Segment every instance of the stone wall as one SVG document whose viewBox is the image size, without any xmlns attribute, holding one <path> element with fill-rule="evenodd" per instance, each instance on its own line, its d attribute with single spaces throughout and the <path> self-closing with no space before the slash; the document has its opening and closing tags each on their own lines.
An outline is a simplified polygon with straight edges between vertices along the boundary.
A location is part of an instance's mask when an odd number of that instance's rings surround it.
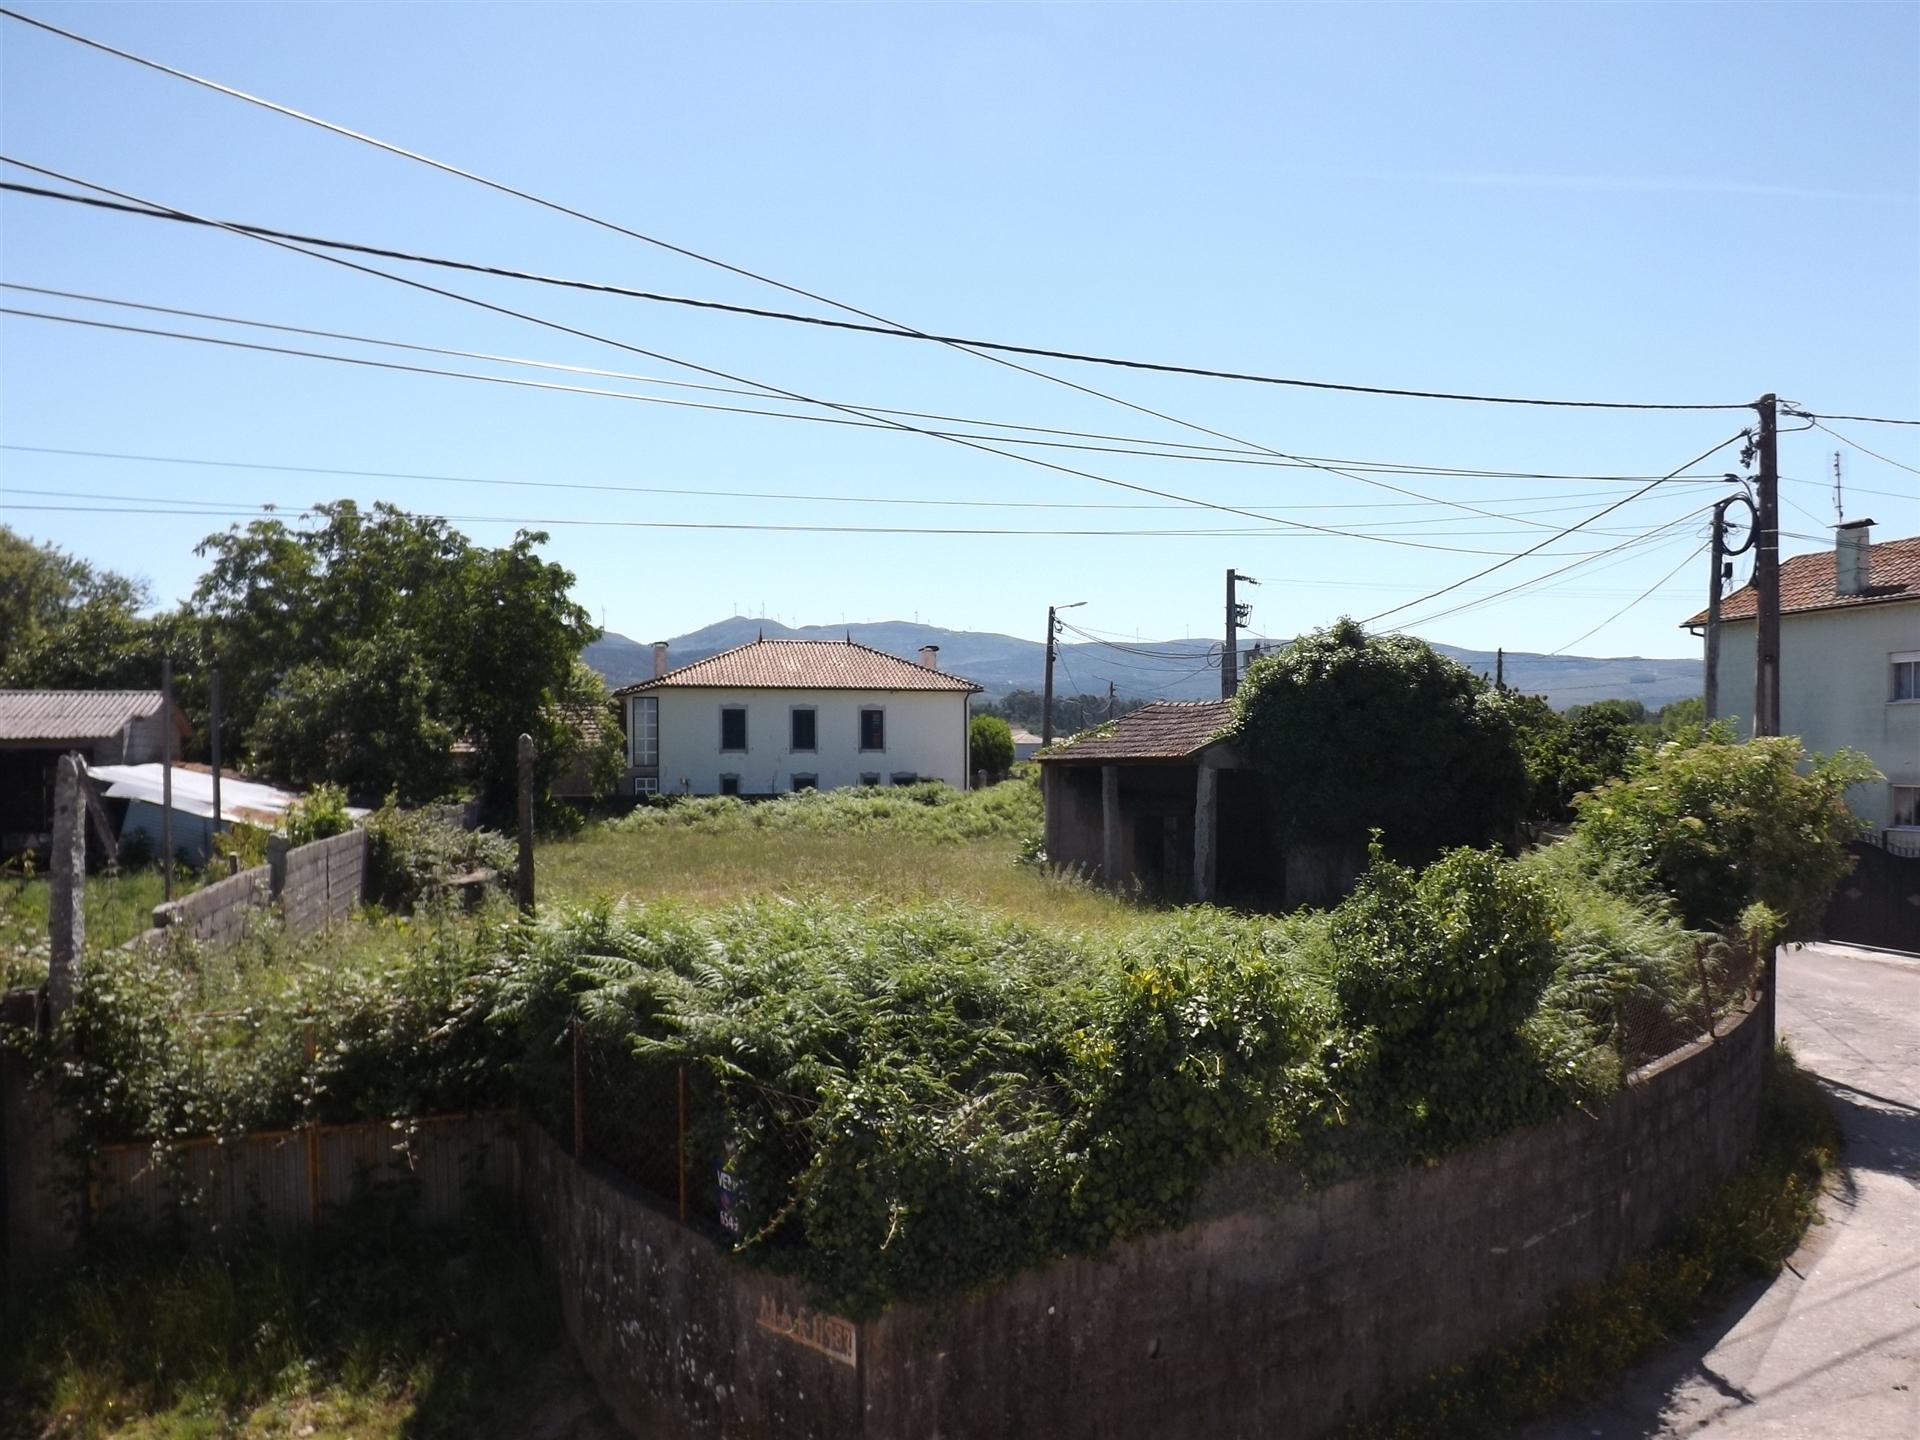
<svg viewBox="0 0 1920 1440">
<path fill-rule="evenodd" d="M 742 1437 L 1000 1437 L 1317 1436 L 1403 1386 L 1529 1328 L 1564 1289 L 1608 1274 L 1671 1230 L 1746 1153 L 1757 1130 L 1765 1028 L 1751 1011 L 1718 1040 L 1698 1042 L 1637 1073 L 1616 1103 L 1597 1116 L 1576 1115 L 1487 1144 L 1435 1166 L 1352 1180 L 1267 1209 L 1247 1211 L 1023 1274 L 983 1294 L 938 1305 L 904 1305 L 858 1325 L 810 1311 L 793 1284 L 729 1259 L 715 1240 L 677 1223 L 592 1164 L 577 1162 L 530 1125 L 525 1193 L 535 1232 L 560 1281 L 567 1321 L 602 1392 L 634 1433 Z"/>
</svg>

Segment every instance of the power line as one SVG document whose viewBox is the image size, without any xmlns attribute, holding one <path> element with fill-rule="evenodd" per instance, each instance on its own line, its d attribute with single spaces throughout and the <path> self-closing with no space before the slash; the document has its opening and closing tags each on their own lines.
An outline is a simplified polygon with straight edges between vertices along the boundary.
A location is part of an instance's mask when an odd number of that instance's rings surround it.
<svg viewBox="0 0 1920 1440">
<path fill-rule="evenodd" d="M 761 399 L 770 398 L 756 390 L 681 381 L 623 371 L 431 345 L 254 319 L 1 280 L 0 288 L 113 307 L 384 348 Z M 962 438 L 1139 456 L 1143 458 L 1235 464 L 1264 468 L 1325 468 L 1317 461 L 1264 458 L 1259 454 L 1216 447 L 897 409 L 862 404 L 859 410 L 930 420 L 1115 442 L 1107 445 L 1076 444 L 1009 436 L 966 435 Z M 695 404 L 666 398 L 581 387 L 578 392 L 666 405 L 682 405 L 771 418 L 875 429 L 893 428 L 881 422 L 753 408 Z M 1577 480 L 1641 480 L 1647 477 L 1554 474 L 1550 472 L 1499 472 L 1405 465 L 1379 466 L 1344 459 L 1327 463 L 1397 474 Z M 475 376 L 470 372 L 433 369 L 421 373 L 498 382 L 499 377 Z M 23 317 L 91 323 L 37 311 L 10 311 Z M 305 351 L 288 351 L 304 358 L 328 358 L 354 363 L 356 358 Z M 177 339 L 207 339 L 172 331 L 139 331 Z M 1423 499 L 1408 503 L 1463 507 L 1466 503 Z M 1542 497 L 1500 497 L 1487 503 L 1507 504 Z M 1332 504 L 1313 508 L 1365 508 L 1369 506 Z M 1699 477 L 1699 483 L 1716 483 L 1719 477 Z M 1527 513 L 1504 510 L 1500 519 Z M 1682 477 L 1675 483 L 1695 483 L 1695 477 Z M 960 432 L 932 432 L 947 438 Z"/>
<path fill-rule="evenodd" d="M 1628 496 L 1605 507 L 1573 525 L 1524 551 L 1506 558 L 1489 567 L 1413 600 L 1366 618 L 1362 623 L 1366 624 L 1424 603 L 1468 584 L 1545 548 L 1556 540 L 1572 534 L 1648 492 L 1659 482 L 1651 482 Z M 1717 444 L 1675 469 L 1674 474 L 1702 461 L 1743 437 L 1748 432 L 1742 431 Z"/>
<path fill-rule="evenodd" d="M 865 323 L 639 289 L 611 283 L 553 276 L 515 268 L 283 230 L 240 221 L 212 221 L 161 208 L 118 203 L 14 182 L 0 182 L 0 190 L 94 207 L 144 218 L 226 228 L 256 236 L 501 278 L 645 301 L 954 347 L 1183 376 L 1366 395 L 1508 405 L 1640 411 L 1722 411 L 1748 408 L 1748 403 L 1686 404 L 1572 400 L 1505 396 L 1333 382 L 1111 356 L 929 332 L 891 322 Z M 622 233 L 768 285 L 864 316 L 868 312 L 615 225 Z M 450 172 L 486 185 L 493 183 L 458 170 Z M 410 158 L 445 169 L 427 158 L 396 150 Z M 604 224 L 577 211 L 564 210 L 566 214 Z M 508 190 L 519 198 L 546 203 L 522 192 Z M 240 98 L 256 98 L 214 86 Z M 269 102 L 256 101 L 287 114 Z"/>
<path fill-rule="evenodd" d="M 1887 464 L 1916 475 L 1920 475 L 1920 468 L 1899 461 L 1868 448 L 1851 438 L 1833 430 L 1815 417 L 1813 423 L 1815 428 L 1819 429 L 1859 452 Z M 1885 493 L 1883 492 L 1862 492 L 1866 493 Z"/>
<path fill-rule="evenodd" d="M 1601 622 L 1550 653 L 1558 656 L 1609 626 L 1630 610 L 1648 598 L 1694 560 L 1709 547 L 1703 543 L 1689 554 L 1677 565 L 1644 591 Z"/>
<path fill-rule="evenodd" d="M 782 387 L 756 382 L 726 371 L 688 361 L 487 301 L 338 257 L 266 237 L 247 235 L 263 242 L 296 254 L 367 274 L 428 293 L 436 294 L 483 309 L 612 346 L 740 384 L 753 385 L 774 395 L 802 403 L 878 420 L 893 428 L 945 440 L 963 447 L 1098 483 L 1262 521 L 1337 536 L 1365 539 L 1377 543 L 1419 549 L 1446 550 L 1455 548 L 1395 537 L 1372 535 L 1364 536 L 1309 522 L 1281 518 L 1244 508 L 1225 505 L 1174 492 L 1123 480 L 1037 457 L 999 449 L 992 445 L 954 435 L 937 432 L 834 402 L 822 401 Z M 122 199 L 152 205 L 157 202 L 9 157 L 0 156 L 0 161 Z M 565 388 L 552 386 L 540 387 L 535 382 L 507 380 L 503 377 L 488 377 L 502 383 L 534 385 L 538 388 Z M 1383 482 L 1357 476 L 1350 477 L 1382 488 L 1400 490 Z M 356 363 L 396 369 L 412 368 L 380 362 L 362 360 Z M 72 321 L 110 328 L 137 328 L 108 326 L 101 322 Z M 216 341 L 223 344 L 239 346 L 242 342 Z"/>
<path fill-rule="evenodd" d="M 1816 422 L 1823 420 L 1837 420 L 1845 422 L 1882 424 L 1901 426 L 1920 426 L 1920 419 L 1895 418 L 1859 415 L 1815 413 L 1800 406 L 1783 404 L 1781 408 L 1784 413 Z"/>
</svg>

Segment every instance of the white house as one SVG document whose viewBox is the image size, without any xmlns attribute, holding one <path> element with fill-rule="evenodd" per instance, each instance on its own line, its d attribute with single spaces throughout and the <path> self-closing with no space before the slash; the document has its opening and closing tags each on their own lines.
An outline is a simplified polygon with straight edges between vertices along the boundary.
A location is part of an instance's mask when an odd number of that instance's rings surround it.
<svg viewBox="0 0 1920 1440">
<path fill-rule="evenodd" d="M 969 701 L 981 686 L 938 670 L 936 646 L 923 647 L 918 664 L 851 641 L 760 640 L 669 671 L 664 642 L 654 645 L 654 678 L 618 690 L 627 730 L 626 793 L 766 795 L 804 789 L 939 781 L 958 788 L 967 788 Z"/>
<path fill-rule="evenodd" d="M 1795 556 L 1781 563 L 1781 730 L 1817 753 L 1848 747 L 1866 754 L 1886 777 L 1885 784 L 1857 787 L 1848 797 L 1857 814 L 1878 830 L 1920 830 L 1920 536 L 1871 544 L 1869 519 L 1838 527 L 1834 551 Z M 1721 714 L 1751 718 L 1754 690 L 1756 596 L 1751 584 L 1724 600 L 1718 681 Z M 1685 623 L 1696 630 L 1706 622 L 1703 611 Z"/>
</svg>

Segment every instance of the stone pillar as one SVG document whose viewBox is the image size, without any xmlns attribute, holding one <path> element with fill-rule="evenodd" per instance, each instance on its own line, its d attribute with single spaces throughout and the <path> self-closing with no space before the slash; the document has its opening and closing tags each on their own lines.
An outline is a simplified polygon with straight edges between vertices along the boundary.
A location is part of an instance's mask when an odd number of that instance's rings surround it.
<svg viewBox="0 0 1920 1440">
<path fill-rule="evenodd" d="M 1102 880 L 1109 888 L 1117 888 L 1125 879 L 1120 873 L 1121 819 L 1119 794 L 1120 774 L 1118 766 L 1109 764 L 1101 767 L 1102 803 Z"/>
<path fill-rule="evenodd" d="M 86 859 L 85 836 L 84 763 L 76 753 L 61 756 L 56 763 L 56 773 L 50 884 L 50 943 L 48 997 L 51 1014 L 56 1021 L 71 1007 L 80 973 L 85 940 L 84 896 Z"/>
<path fill-rule="evenodd" d="M 517 750 L 518 772 L 518 858 L 516 891 L 519 907 L 523 913 L 532 914 L 534 909 L 534 844 L 533 827 L 534 797 L 533 792 L 535 745 L 529 733 L 519 736 Z"/>
<path fill-rule="evenodd" d="M 1194 818 L 1193 891 L 1197 902 L 1212 901 L 1215 892 L 1217 860 L 1217 791 L 1218 771 L 1201 763 L 1196 772 L 1196 796 Z"/>
</svg>

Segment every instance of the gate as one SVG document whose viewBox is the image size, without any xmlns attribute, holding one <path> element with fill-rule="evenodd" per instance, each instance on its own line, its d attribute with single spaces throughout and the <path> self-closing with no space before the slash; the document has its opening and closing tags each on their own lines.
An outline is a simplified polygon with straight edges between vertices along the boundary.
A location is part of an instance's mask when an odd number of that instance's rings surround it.
<svg viewBox="0 0 1920 1440">
<path fill-rule="evenodd" d="M 1823 927 L 1824 938 L 1834 941 L 1920 953 L 1920 843 L 1894 846 L 1881 842 L 1862 841 L 1849 846 L 1856 861 L 1852 872 L 1843 882 L 1830 903 Z"/>
</svg>

